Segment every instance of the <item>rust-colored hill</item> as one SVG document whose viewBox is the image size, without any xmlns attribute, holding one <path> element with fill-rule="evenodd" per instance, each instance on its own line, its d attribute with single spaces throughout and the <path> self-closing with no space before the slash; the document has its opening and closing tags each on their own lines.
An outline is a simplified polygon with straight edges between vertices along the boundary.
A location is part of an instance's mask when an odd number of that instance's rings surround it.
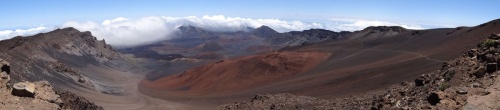
<svg viewBox="0 0 500 110">
<path fill-rule="evenodd" d="M 329 57 L 329 53 L 311 51 L 297 52 L 292 52 L 284 51 L 282 52 L 273 52 L 238 58 L 229 60 L 225 60 L 188 70 L 181 74 L 178 74 L 152 81 L 145 80 L 141 83 L 153 89 L 171 91 L 170 95 L 174 94 L 178 94 L 194 96 L 207 95 L 223 95 L 227 93 L 237 92 L 260 86 L 277 80 L 284 80 L 281 78 L 294 76 L 309 70 L 315 67 Z"/>
</svg>

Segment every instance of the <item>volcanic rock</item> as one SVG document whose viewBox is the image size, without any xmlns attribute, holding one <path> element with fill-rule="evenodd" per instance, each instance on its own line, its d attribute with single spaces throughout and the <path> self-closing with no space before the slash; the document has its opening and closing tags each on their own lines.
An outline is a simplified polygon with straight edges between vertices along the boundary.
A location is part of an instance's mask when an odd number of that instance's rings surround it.
<svg viewBox="0 0 500 110">
<path fill-rule="evenodd" d="M 488 63 L 486 67 L 487 68 L 487 72 L 489 73 L 493 73 L 493 72 L 497 71 L 497 63 Z"/>
<path fill-rule="evenodd" d="M 486 56 L 486 60 L 489 62 L 495 62 L 495 58 L 494 55 L 490 54 L 487 54 Z"/>
<path fill-rule="evenodd" d="M 472 84 L 473 85 L 471 86 L 476 88 L 477 87 L 481 87 L 481 84 L 476 82 Z"/>
<path fill-rule="evenodd" d="M 82 78 L 79 78 L 78 82 L 83 83 L 87 82 L 86 81 L 85 78 L 81 77 Z"/>
<path fill-rule="evenodd" d="M 5 72 L 0 72 L 0 89 L 6 88 L 8 83 L 9 83 L 10 79 L 10 76 Z"/>
<path fill-rule="evenodd" d="M 61 104 L 62 102 L 63 101 L 59 98 L 60 96 L 56 94 L 56 93 L 53 89 L 49 82 L 45 81 L 37 81 L 39 82 L 34 82 L 36 86 L 36 91 L 35 98 L 42 99 L 40 100 L 45 100 L 52 103 Z"/>
<path fill-rule="evenodd" d="M 6 72 L 8 75 L 10 72 L 10 65 L 11 67 L 10 63 L 0 58 L 0 72 Z"/>
<path fill-rule="evenodd" d="M 473 73 L 475 77 L 476 76 L 477 78 L 481 78 L 485 76 L 486 72 L 487 72 L 485 68 L 481 66 L 480 68 L 476 70 L 477 71 Z"/>
<path fill-rule="evenodd" d="M 70 92 L 66 91 L 56 91 L 56 93 L 60 95 L 60 99 L 63 101 L 61 109 L 79 110 L 105 110 L 101 107 L 96 105 L 92 102 L 89 101 L 82 97 Z"/>
<path fill-rule="evenodd" d="M 467 94 L 469 92 L 466 90 L 457 90 L 457 93 L 460 94 Z"/>
<path fill-rule="evenodd" d="M 25 81 L 27 82 L 22 82 L 16 83 L 14 84 L 12 90 L 12 94 L 17 96 L 24 97 L 34 97 L 35 95 L 35 84 Z"/>
</svg>

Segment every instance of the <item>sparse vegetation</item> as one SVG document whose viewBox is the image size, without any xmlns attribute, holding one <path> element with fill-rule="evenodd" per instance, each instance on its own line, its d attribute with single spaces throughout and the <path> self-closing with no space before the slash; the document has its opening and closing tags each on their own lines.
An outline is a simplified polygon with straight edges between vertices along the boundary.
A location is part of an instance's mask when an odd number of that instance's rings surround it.
<svg viewBox="0 0 500 110">
<path fill-rule="evenodd" d="M 439 90 L 443 91 L 450 87 L 451 87 L 451 85 L 447 83 L 444 83 L 439 86 Z"/>
<path fill-rule="evenodd" d="M 489 46 L 488 47 L 494 46 L 495 42 L 495 40 L 491 39 L 487 39 L 481 43 L 485 46 Z"/>
<path fill-rule="evenodd" d="M 444 77 L 445 81 L 450 81 L 451 79 L 451 77 L 452 79 L 455 74 L 455 70 L 453 69 L 451 69 L 447 71 L 446 72 Z"/>
</svg>

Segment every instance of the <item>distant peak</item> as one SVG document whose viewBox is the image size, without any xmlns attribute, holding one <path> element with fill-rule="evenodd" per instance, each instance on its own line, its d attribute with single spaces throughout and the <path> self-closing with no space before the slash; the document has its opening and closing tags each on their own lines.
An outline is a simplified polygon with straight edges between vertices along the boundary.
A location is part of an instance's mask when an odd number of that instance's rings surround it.
<svg viewBox="0 0 500 110">
<path fill-rule="evenodd" d="M 400 26 L 370 26 L 362 30 L 365 31 L 378 31 L 382 32 L 391 31 L 400 32 L 406 30 L 407 30 L 407 29 Z"/>
<path fill-rule="evenodd" d="M 257 34 L 257 33 L 262 34 L 269 34 L 278 33 L 278 32 L 271 28 L 267 26 L 264 25 L 260 27 L 255 29 L 255 30 L 252 31 L 252 33 Z"/>
<path fill-rule="evenodd" d="M 273 29 L 267 26 L 263 25 L 260 27 L 256 28 L 257 31 L 257 29 L 264 30 L 273 30 Z"/>
<path fill-rule="evenodd" d="M 182 32 L 204 32 L 205 30 L 203 28 L 197 27 L 190 25 L 182 25 L 184 26 L 180 26 L 178 29 Z"/>
</svg>

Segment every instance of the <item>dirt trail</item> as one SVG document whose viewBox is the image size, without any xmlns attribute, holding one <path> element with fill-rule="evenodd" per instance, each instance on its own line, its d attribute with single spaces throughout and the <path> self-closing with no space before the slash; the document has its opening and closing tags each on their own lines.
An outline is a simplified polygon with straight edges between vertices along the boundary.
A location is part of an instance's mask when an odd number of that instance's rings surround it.
<svg viewBox="0 0 500 110">
<path fill-rule="evenodd" d="M 446 61 L 435 59 L 429 58 L 429 57 L 422 54 L 416 52 L 404 51 L 395 51 L 391 50 L 375 49 L 364 49 L 356 53 L 345 57 L 338 60 L 334 60 L 327 62 L 330 63 L 335 63 L 349 58 L 357 55 L 367 51 L 377 51 L 390 52 L 394 52 L 405 53 L 418 55 L 418 56 L 426 58 L 428 60 L 429 60 L 437 62 L 446 62 Z M 345 49 L 348 50 L 356 50 L 354 49 Z"/>
<path fill-rule="evenodd" d="M 131 71 L 124 71 L 116 69 L 87 66 L 88 67 L 80 68 L 80 70 L 90 70 L 85 72 L 95 73 L 97 74 L 89 74 L 89 77 L 98 77 L 102 79 L 92 79 L 88 80 L 96 87 L 90 88 L 84 87 L 67 82 L 61 82 L 67 85 L 62 85 L 65 89 L 75 93 L 84 97 L 102 107 L 107 110 L 165 110 L 180 109 L 184 110 L 187 109 L 191 110 L 200 108 L 195 108 L 190 105 L 171 101 L 158 99 L 148 96 L 141 94 L 138 90 L 138 83 L 145 77 L 141 74 L 136 74 Z M 112 77 L 105 77 L 107 76 L 114 76 Z"/>
</svg>

